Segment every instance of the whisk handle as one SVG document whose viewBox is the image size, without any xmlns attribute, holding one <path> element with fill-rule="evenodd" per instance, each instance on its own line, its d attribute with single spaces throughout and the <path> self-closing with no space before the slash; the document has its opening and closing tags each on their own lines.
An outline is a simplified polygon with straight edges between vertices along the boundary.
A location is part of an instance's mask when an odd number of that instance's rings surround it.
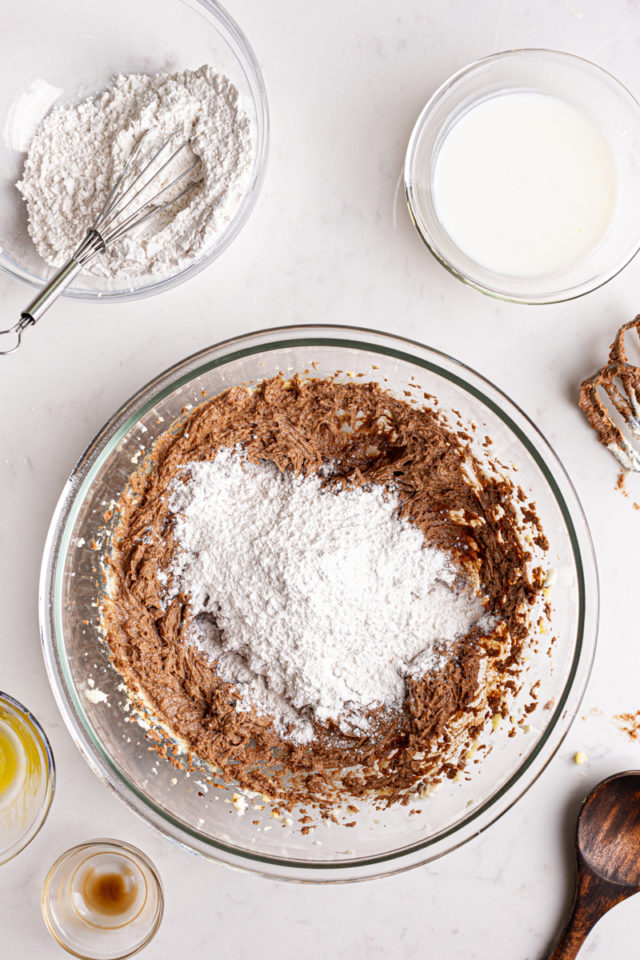
<svg viewBox="0 0 640 960">
<path fill-rule="evenodd" d="M 0 331 L 0 337 L 8 336 L 12 338 L 11 345 L 5 349 L 0 349 L 0 356 L 13 353 L 20 345 L 23 331 L 30 326 L 35 325 L 80 271 L 83 267 L 74 256 L 61 268 L 55 274 L 47 284 L 21 313 L 20 318 L 10 328 Z M 4 345 L 5 341 L 3 338 L 0 342 Z"/>
<path fill-rule="evenodd" d="M 82 269 L 81 264 L 73 257 L 63 267 L 58 270 L 47 284 L 21 314 L 21 318 L 25 321 L 25 325 L 32 325 L 38 322 L 45 313 Z"/>
</svg>

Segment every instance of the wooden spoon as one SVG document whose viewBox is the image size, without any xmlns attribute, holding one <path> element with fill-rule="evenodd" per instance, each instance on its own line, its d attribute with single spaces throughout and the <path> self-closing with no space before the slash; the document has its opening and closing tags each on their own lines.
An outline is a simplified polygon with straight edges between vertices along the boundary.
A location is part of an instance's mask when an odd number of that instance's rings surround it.
<svg viewBox="0 0 640 960">
<path fill-rule="evenodd" d="M 593 926 L 610 909 L 623 900 L 640 891 L 640 771 L 630 771 L 615 775 L 598 784 L 586 799 L 578 820 L 576 843 L 577 847 L 577 873 L 575 895 L 570 917 L 548 960 L 573 960 Z"/>
</svg>

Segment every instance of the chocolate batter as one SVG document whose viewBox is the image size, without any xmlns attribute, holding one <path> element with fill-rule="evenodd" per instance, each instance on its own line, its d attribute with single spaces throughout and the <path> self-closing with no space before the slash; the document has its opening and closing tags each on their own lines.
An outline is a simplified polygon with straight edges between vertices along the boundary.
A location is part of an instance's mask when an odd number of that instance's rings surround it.
<svg viewBox="0 0 640 960">
<path fill-rule="evenodd" d="M 263 794 L 288 809 L 301 803 L 329 812 L 333 804 L 348 797 L 368 798 L 383 804 L 404 802 L 443 777 L 455 777 L 465 763 L 464 755 L 488 718 L 505 711 L 504 696 L 517 691 L 521 653 L 529 632 L 529 611 L 542 586 L 542 570 L 533 566 L 527 540 L 544 550 L 548 547 L 532 504 L 503 477 L 485 472 L 471 454 L 465 433 L 454 434 L 437 411 L 417 408 L 386 393 L 375 383 L 303 380 L 296 376 L 291 382 L 276 377 L 253 389 L 236 387 L 208 401 L 159 439 L 153 452 L 153 470 L 140 469 L 122 500 L 108 564 L 108 590 L 103 603 L 103 624 L 115 666 L 134 694 L 140 694 L 159 720 L 189 746 L 194 756 L 214 766 L 218 779 Z M 315 740 L 299 746 L 277 737 L 269 718 L 236 709 L 237 692 L 217 675 L 215 665 L 188 642 L 190 626 L 189 596 L 177 596 L 165 610 L 160 572 L 168 568 L 174 547 L 167 489 L 187 463 L 214 458 L 218 448 L 242 444 L 250 461 L 272 460 L 279 469 L 312 474 L 329 461 L 336 465 L 324 482 L 328 485 L 394 484 L 403 514 L 421 529 L 427 542 L 446 550 L 485 593 L 495 626 L 485 635 L 476 628 L 458 642 L 442 669 L 421 679 L 407 679 L 407 696 L 401 713 L 375 713 L 369 736 L 346 736 L 333 724 L 315 724 Z"/>
</svg>

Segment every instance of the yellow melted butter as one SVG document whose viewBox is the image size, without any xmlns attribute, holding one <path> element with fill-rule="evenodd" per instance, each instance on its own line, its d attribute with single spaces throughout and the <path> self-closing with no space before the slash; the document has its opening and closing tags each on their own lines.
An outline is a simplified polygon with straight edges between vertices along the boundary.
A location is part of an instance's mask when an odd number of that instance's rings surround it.
<svg viewBox="0 0 640 960">
<path fill-rule="evenodd" d="M 0 794 L 7 790 L 16 778 L 21 765 L 20 760 L 24 761 L 24 752 L 21 748 L 20 742 L 16 734 L 4 723 L 0 722 Z"/>
<path fill-rule="evenodd" d="M 39 753 L 28 726 L 21 720 L 0 710 L 0 807 L 12 804 L 28 786 L 30 779 L 38 774 L 40 767 Z"/>
</svg>

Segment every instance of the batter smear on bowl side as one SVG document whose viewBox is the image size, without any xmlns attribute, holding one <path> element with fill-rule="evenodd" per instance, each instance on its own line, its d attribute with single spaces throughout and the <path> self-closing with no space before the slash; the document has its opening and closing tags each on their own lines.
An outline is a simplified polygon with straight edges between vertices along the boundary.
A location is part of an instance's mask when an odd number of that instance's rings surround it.
<svg viewBox="0 0 640 960">
<path fill-rule="evenodd" d="M 109 555 L 102 619 L 114 666 L 163 727 L 188 746 L 188 755 L 212 766 L 219 781 L 266 796 L 283 809 L 305 804 L 330 815 L 336 804 L 355 798 L 381 804 L 406 803 L 444 778 L 456 778 L 474 741 L 493 716 L 508 713 L 507 700 L 520 690 L 519 674 L 531 634 L 531 617 L 545 577 L 536 557 L 548 548 L 534 508 L 503 474 L 478 463 L 463 432 L 455 433 L 437 409 L 415 407 L 371 383 L 304 379 L 269 379 L 255 388 L 235 387 L 204 403 L 161 437 L 120 502 Z M 158 749 L 178 764 L 176 745 L 157 733 Z"/>
</svg>

